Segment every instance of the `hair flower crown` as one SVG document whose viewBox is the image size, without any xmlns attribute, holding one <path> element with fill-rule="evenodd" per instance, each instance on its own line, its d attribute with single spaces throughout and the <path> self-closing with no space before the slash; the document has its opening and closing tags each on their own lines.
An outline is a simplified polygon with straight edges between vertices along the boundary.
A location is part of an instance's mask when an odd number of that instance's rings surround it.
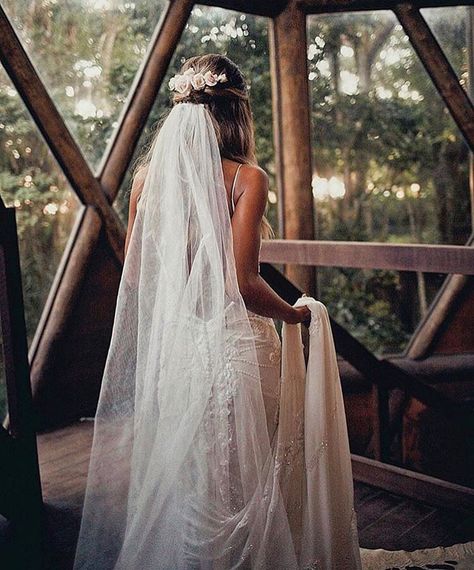
<svg viewBox="0 0 474 570">
<path fill-rule="evenodd" d="M 175 74 L 169 81 L 169 89 L 185 96 L 189 95 L 193 89 L 197 91 L 203 90 L 207 87 L 212 87 L 218 84 L 227 82 L 227 78 L 225 72 L 218 75 L 209 70 L 205 73 L 197 72 L 197 74 L 193 68 L 189 68 L 182 74 Z"/>
</svg>

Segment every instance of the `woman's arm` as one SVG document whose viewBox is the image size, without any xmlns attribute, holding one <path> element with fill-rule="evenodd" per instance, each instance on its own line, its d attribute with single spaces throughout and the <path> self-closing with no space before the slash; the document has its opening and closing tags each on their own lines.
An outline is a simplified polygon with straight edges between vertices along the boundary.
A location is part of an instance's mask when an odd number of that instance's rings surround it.
<svg viewBox="0 0 474 570">
<path fill-rule="evenodd" d="M 239 196 L 232 219 L 233 241 L 234 254 L 239 288 L 245 303 L 248 309 L 258 314 L 282 320 L 288 323 L 295 323 L 309 321 L 312 312 L 306 307 L 294 308 L 280 297 L 265 281 L 259 274 L 258 267 L 260 245 L 261 239 L 260 235 L 261 221 L 266 207 L 268 192 L 268 178 L 265 172 L 260 168 L 246 165 L 241 168 L 238 179 L 239 191 Z"/>
</svg>

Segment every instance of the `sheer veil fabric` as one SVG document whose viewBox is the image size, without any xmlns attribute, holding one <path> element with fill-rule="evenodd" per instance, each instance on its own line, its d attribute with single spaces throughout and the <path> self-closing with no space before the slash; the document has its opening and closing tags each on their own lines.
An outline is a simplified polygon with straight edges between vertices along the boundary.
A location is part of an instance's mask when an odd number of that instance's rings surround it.
<svg viewBox="0 0 474 570">
<path fill-rule="evenodd" d="M 361 570 L 346 423 L 334 346 L 327 311 L 322 304 L 307 296 L 297 300 L 297 305 L 308 304 L 312 312 L 308 365 L 304 358 L 300 325 L 283 325 L 281 345 L 272 319 L 248 312 L 238 289 L 232 242 L 232 231 L 219 149 L 211 117 L 203 105 L 180 103 L 171 110 L 157 137 L 134 224 L 119 289 L 113 331 L 98 403 L 83 514 L 74 564 L 74 570 L 198 570 L 264 569 Z"/>
<path fill-rule="evenodd" d="M 180 103 L 171 110 L 157 137 L 139 205 L 120 282 L 113 331 L 98 403 L 84 507 L 73 569 L 123 570 L 268 568 L 290 570 L 299 566 L 269 441 L 254 337 L 237 283 L 230 220 L 219 149 L 211 117 L 203 105 Z"/>
</svg>

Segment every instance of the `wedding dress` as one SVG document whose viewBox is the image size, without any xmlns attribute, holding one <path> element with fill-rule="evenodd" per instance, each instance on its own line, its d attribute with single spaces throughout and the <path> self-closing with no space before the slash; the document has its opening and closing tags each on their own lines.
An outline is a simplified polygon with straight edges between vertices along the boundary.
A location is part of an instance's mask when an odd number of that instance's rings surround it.
<svg viewBox="0 0 474 570">
<path fill-rule="evenodd" d="M 220 154 L 211 117 L 203 105 L 180 103 L 171 110 L 157 137 L 129 243 L 118 294 L 113 330 L 98 402 L 84 505 L 74 564 L 74 570 L 170 570 L 189 569 L 230 570 L 236 568 L 287 570 L 305 568 L 360 569 L 360 562 L 352 506 L 352 486 L 344 413 L 328 324 L 320 327 L 322 304 L 303 298 L 318 317 L 311 325 L 314 337 L 306 370 L 302 349 L 300 326 L 283 325 L 283 351 L 273 320 L 248 312 L 238 288 L 232 245 L 232 235 Z"/>
</svg>

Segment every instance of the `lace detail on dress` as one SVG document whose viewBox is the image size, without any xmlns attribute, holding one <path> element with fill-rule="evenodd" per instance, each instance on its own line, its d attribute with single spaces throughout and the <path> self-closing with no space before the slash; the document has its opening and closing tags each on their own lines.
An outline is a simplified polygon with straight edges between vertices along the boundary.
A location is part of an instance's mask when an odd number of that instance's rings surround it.
<svg viewBox="0 0 474 570">
<path fill-rule="evenodd" d="M 276 474 L 285 466 L 285 475 L 289 475 L 292 470 L 294 470 L 298 463 L 298 460 L 301 460 L 303 456 L 304 442 L 304 410 L 300 410 L 294 417 L 293 425 L 291 429 L 292 437 L 287 442 L 278 445 L 277 449 L 275 465 Z"/>
<path fill-rule="evenodd" d="M 328 444 L 327 440 L 322 440 L 317 450 L 311 457 L 307 459 L 306 464 L 306 470 L 309 471 L 313 470 L 316 466 L 325 452 L 328 448 Z"/>
</svg>

